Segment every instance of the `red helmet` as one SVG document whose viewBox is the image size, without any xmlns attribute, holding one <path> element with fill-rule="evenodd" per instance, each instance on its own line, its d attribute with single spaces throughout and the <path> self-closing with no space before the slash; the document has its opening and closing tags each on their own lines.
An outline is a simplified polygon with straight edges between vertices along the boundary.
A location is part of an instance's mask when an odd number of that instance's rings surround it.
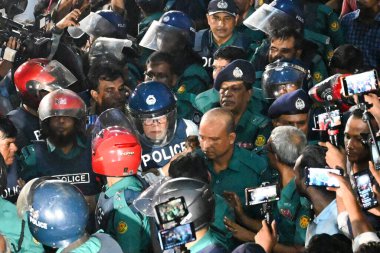
<svg viewBox="0 0 380 253">
<path fill-rule="evenodd" d="M 53 91 L 48 94 L 42 99 L 38 108 L 38 112 L 39 116 L 41 122 L 51 117 L 58 116 L 66 116 L 74 118 L 80 120 L 85 120 L 86 112 L 86 106 L 83 100 L 74 92 L 70 90 L 66 89 L 60 89 Z"/>
<path fill-rule="evenodd" d="M 41 58 L 32 59 L 24 63 L 18 67 L 14 74 L 14 82 L 16 87 L 20 94 L 23 103 L 35 109 L 37 109 L 42 97 L 39 93 L 39 91 L 44 90 L 49 92 L 58 88 L 65 88 L 77 81 L 74 75 L 68 70 L 62 64 L 55 60 L 51 61 Z"/>
<path fill-rule="evenodd" d="M 98 174 L 113 177 L 119 177 L 123 176 L 136 175 L 141 162 L 141 156 L 142 150 L 137 138 L 137 137 L 128 130 L 124 128 L 115 126 L 104 129 L 92 140 L 92 167 L 94 172 Z"/>
</svg>

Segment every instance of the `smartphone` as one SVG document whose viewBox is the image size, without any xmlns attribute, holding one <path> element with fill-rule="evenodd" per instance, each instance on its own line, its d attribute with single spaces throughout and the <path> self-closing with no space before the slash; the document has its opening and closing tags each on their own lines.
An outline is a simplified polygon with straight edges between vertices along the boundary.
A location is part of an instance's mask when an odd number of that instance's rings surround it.
<svg viewBox="0 0 380 253">
<path fill-rule="evenodd" d="M 376 170 L 380 170 L 380 159 L 379 154 L 374 141 L 372 141 L 371 144 L 371 152 L 372 160 L 375 166 Z M 378 144 L 380 148 L 380 137 L 376 137 L 376 141 Z"/>
<path fill-rule="evenodd" d="M 343 175 L 343 170 L 339 169 L 323 168 L 307 168 L 306 166 L 305 171 L 306 175 L 306 179 L 305 183 L 307 186 L 311 186 L 332 187 L 339 187 L 339 183 L 336 179 L 331 177 L 328 173 L 334 173 L 338 175 Z"/>
<path fill-rule="evenodd" d="M 247 188 L 245 189 L 245 193 L 246 205 L 255 205 L 274 201 L 279 200 L 279 189 L 277 185 L 268 185 L 270 186 L 266 186 L 255 188 Z"/>
<path fill-rule="evenodd" d="M 376 70 L 372 70 L 361 73 L 347 76 L 346 76 L 342 78 L 343 89 L 343 93 L 345 97 L 351 96 L 356 94 L 360 94 L 367 93 L 371 91 L 374 91 L 379 89 L 378 79 L 378 75 Z"/>
<path fill-rule="evenodd" d="M 155 206 L 155 210 L 157 221 L 158 219 L 159 224 L 163 224 L 168 223 L 174 221 L 178 221 L 183 217 L 185 217 L 189 213 L 183 196 L 177 198 L 173 198 L 165 202 L 159 204 Z"/>
<path fill-rule="evenodd" d="M 315 116 L 314 121 L 315 129 L 319 130 L 323 130 L 324 131 L 329 129 L 327 128 L 332 128 L 337 127 L 341 125 L 341 115 L 339 109 L 337 109 L 330 112 L 321 113 L 321 114 Z"/>
<path fill-rule="evenodd" d="M 160 229 L 158 238 L 159 236 L 160 245 L 162 250 L 167 250 L 178 246 L 183 245 L 189 242 L 196 240 L 196 236 L 194 227 L 193 223 L 187 223 L 189 224 L 185 224 L 170 228 L 171 229 L 161 230 Z"/>
<path fill-rule="evenodd" d="M 357 188 L 357 192 L 359 197 L 360 202 L 364 210 L 365 209 L 366 210 L 377 206 L 378 202 L 375 194 L 372 189 L 372 185 L 370 175 L 368 170 L 363 170 L 365 171 L 361 171 L 354 174 L 355 183 Z"/>
</svg>

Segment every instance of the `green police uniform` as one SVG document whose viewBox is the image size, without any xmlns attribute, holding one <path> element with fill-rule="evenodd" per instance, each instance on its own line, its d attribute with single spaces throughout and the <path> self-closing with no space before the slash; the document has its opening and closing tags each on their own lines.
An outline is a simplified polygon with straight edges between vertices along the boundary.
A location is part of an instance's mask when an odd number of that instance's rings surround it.
<svg viewBox="0 0 380 253">
<path fill-rule="evenodd" d="M 212 88 L 211 88 L 199 94 L 195 97 L 194 106 L 203 114 L 207 112 L 209 110 L 213 108 L 218 107 L 220 106 L 219 101 L 220 101 L 220 97 L 219 93 L 216 89 Z"/>
<path fill-rule="evenodd" d="M 226 248 L 231 250 L 233 249 L 235 245 L 233 244 L 232 235 L 231 231 L 227 229 L 225 225 L 224 224 L 224 217 L 226 217 L 230 219 L 231 220 L 235 220 L 234 210 L 231 207 L 226 201 L 223 197 L 218 194 L 215 194 L 215 212 L 214 221 L 211 225 L 209 230 L 213 232 L 214 236 L 218 242 Z"/>
<path fill-rule="evenodd" d="M 328 36 L 331 40 L 332 47 L 335 48 L 345 43 L 344 34 L 341 28 L 339 19 L 337 14 L 333 10 L 333 9 L 326 5 L 321 3 L 306 3 L 304 9 L 305 17 L 307 17 L 305 25 L 305 28 L 315 32 L 321 34 Z"/>
<path fill-rule="evenodd" d="M 277 226 L 279 233 L 279 243 L 287 245 L 299 245 L 303 246 L 305 244 L 306 230 L 310 220 L 310 203 L 304 198 L 299 195 L 296 189 L 295 181 L 293 178 L 281 191 L 281 198 L 277 203 L 277 207 L 275 210 L 275 216 L 277 221 Z"/>
<path fill-rule="evenodd" d="M 251 57 L 254 52 L 255 52 L 256 48 L 260 46 L 263 40 L 266 38 L 265 33 L 259 30 L 254 30 L 249 28 L 242 23 L 235 27 L 235 30 L 243 34 L 249 39 L 251 44 L 250 45 L 249 50 L 245 49 L 246 50 L 252 53 L 250 54 L 252 55 L 248 55 L 248 57 Z M 254 6 L 251 6 L 245 18 L 245 19 L 249 17 L 255 10 Z"/>
<path fill-rule="evenodd" d="M 245 188 L 250 187 L 257 187 L 261 185 L 262 181 L 262 176 L 266 170 L 267 166 L 266 161 L 253 152 L 235 146 L 234 149 L 233 154 L 226 169 L 218 173 L 215 172 L 212 160 L 208 161 L 208 168 L 211 174 L 211 186 L 215 194 L 222 195 L 224 191 L 228 191 L 235 192 L 239 197 L 242 203 L 245 203 Z M 253 208 L 244 205 L 244 210 L 250 217 L 257 218 L 261 218 L 259 207 Z"/>
<path fill-rule="evenodd" d="M 6 237 L 6 239 L 9 243 L 11 248 L 11 252 L 26 252 L 30 253 L 39 252 L 44 252 L 42 245 L 32 237 L 27 222 L 24 223 L 24 229 L 22 220 L 20 220 L 17 214 L 17 209 L 15 205 L 8 201 L 0 198 L 0 234 Z M 20 238 L 23 230 L 23 238 Z M 20 250 L 19 247 L 19 242 L 20 243 Z"/>
<path fill-rule="evenodd" d="M 205 69 L 201 66 L 197 64 L 192 64 L 186 68 L 183 74 L 179 77 L 176 85 L 174 89 L 177 99 L 177 108 L 178 118 L 183 118 L 192 120 L 197 124 L 195 117 L 199 117 L 198 121 L 200 120 L 200 116 L 197 112 L 194 105 L 196 96 L 207 89 L 210 82 L 210 78 L 207 73 Z"/>
<path fill-rule="evenodd" d="M 271 133 L 272 128 L 271 124 L 271 120 L 267 117 L 258 113 L 254 112 L 253 113 L 248 107 L 241 117 L 237 125 L 235 130 L 236 134 L 236 142 L 240 147 L 252 150 L 257 147 L 260 147 L 264 145 L 268 139 Z"/>
<path fill-rule="evenodd" d="M 218 241 L 214 233 L 210 228 L 205 235 L 193 245 L 189 248 L 190 252 L 193 253 L 201 252 L 203 249 L 210 245 L 214 245 L 218 244 L 221 246 Z"/>
<path fill-rule="evenodd" d="M 110 234 L 120 245 L 124 252 L 132 253 L 145 252 L 149 252 L 150 238 L 150 229 L 148 217 L 142 215 L 136 211 L 135 213 L 130 207 L 131 203 L 127 203 L 125 198 L 124 191 L 127 189 L 137 192 L 143 192 L 143 187 L 140 181 L 136 178 L 132 176 L 128 176 L 116 183 L 106 189 L 105 194 L 107 198 L 113 198 L 114 204 L 114 211 L 115 211 L 112 222 L 108 222 L 109 227 L 106 232 Z"/>
</svg>

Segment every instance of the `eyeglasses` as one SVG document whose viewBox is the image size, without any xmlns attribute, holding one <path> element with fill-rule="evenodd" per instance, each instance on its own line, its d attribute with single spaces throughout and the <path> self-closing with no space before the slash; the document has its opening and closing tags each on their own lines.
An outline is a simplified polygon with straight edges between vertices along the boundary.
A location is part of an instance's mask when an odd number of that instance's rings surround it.
<svg viewBox="0 0 380 253">
<path fill-rule="evenodd" d="M 150 126 L 154 124 L 156 122 L 158 124 L 163 124 L 167 122 L 167 118 L 166 115 L 163 115 L 158 117 L 152 118 L 147 118 L 143 120 L 143 124 L 146 126 Z"/>
</svg>

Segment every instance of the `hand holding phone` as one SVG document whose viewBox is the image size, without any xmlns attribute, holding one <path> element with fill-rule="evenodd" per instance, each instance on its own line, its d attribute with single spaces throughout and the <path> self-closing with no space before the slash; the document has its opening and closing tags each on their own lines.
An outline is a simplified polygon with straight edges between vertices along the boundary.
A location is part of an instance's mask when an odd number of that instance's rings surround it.
<svg viewBox="0 0 380 253">
<path fill-rule="evenodd" d="M 369 92 L 378 90 L 379 88 L 378 77 L 376 69 L 368 71 L 362 73 L 346 76 L 342 78 L 343 89 L 343 93 L 345 97 L 352 96 L 358 94 L 364 94 Z"/>
<path fill-rule="evenodd" d="M 247 188 L 245 189 L 245 193 L 246 205 L 255 205 L 263 203 L 266 203 L 274 201 L 279 200 L 279 189 L 277 185 L 271 185 L 262 187 L 254 188 Z"/>
<path fill-rule="evenodd" d="M 373 192 L 371 178 L 368 170 L 363 170 L 365 171 L 361 171 L 354 174 L 355 183 L 357 188 L 357 192 L 359 197 L 360 202 L 364 210 L 370 209 L 377 206 L 378 202 L 375 193 Z"/>
<path fill-rule="evenodd" d="M 330 172 L 339 175 L 343 175 L 343 170 L 341 169 L 321 168 L 312 168 L 306 167 L 305 169 L 306 177 L 305 184 L 308 186 L 329 187 L 335 187 L 335 188 L 339 187 L 339 183 L 337 179 L 333 177 L 330 176 Z"/>
</svg>

